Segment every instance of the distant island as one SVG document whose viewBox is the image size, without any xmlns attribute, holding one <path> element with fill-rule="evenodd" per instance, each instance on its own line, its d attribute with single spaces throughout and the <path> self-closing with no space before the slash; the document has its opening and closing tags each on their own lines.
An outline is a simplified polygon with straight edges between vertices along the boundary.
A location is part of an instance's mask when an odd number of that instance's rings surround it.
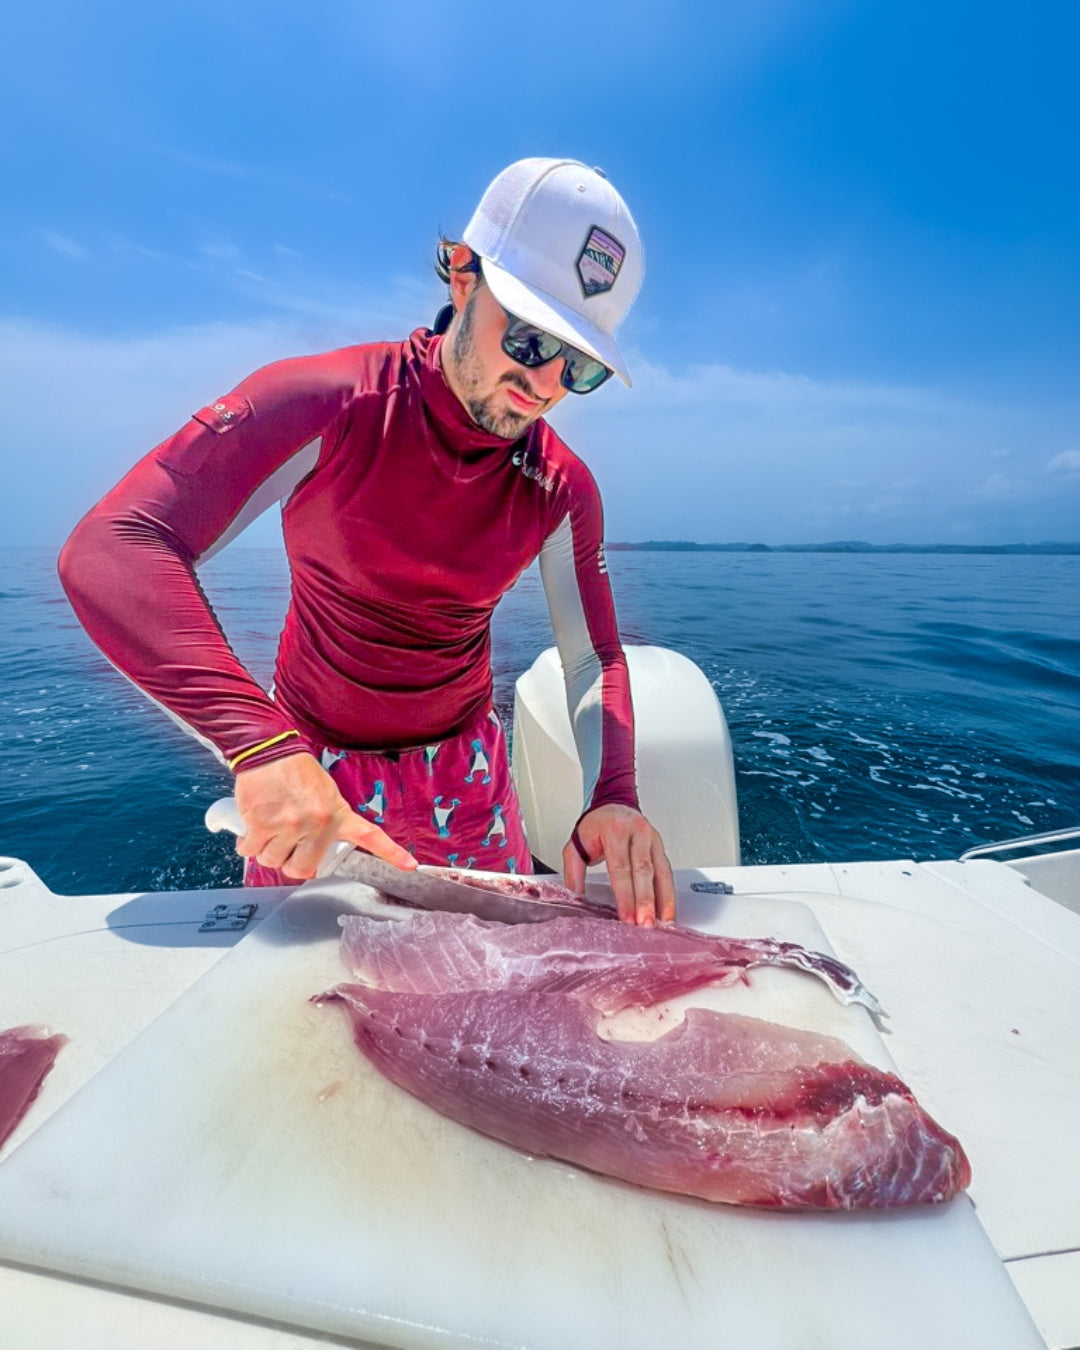
<svg viewBox="0 0 1080 1350">
<path fill-rule="evenodd" d="M 898 543 L 879 545 L 858 541 L 838 541 L 816 544 L 767 545 L 763 543 L 700 543 L 689 541 L 646 541 L 642 542 L 614 542 L 605 544 L 607 551 L 718 552 L 749 553 L 778 552 L 815 553 L 872 553 L 893 554 L 1080 555 L 1080 543 L 1062 543 L 1049 541 L 1033 544 L 931 544 L 923 545 Z"/>
</svg>

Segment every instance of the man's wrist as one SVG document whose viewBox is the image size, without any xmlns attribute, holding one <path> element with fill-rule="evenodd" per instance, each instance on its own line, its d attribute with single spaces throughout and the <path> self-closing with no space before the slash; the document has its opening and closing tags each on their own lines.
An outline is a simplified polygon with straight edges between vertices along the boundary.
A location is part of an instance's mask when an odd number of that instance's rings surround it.
<svg viewBox="0 0 1080 1350">
<path fill-rule="evenodd" d="M 636 797 L 632 800 L 627 800 L 620 798 L 608 798 L 590 803 L 580 814 L 575 823 L 575 828 L 591 813 L 605 807 L 622 807 L 640 813 L 642 809 Z"/>
<path fill-rule="evenodd" d="M 289 732 L 277 735 L 238 752 L 227 761 L 229 769 L 237 776 L 247 771 L 281 759 L 303 753 L 314 755 L 314 750 L 299 731 L 293 730 Z"/>
</svg>

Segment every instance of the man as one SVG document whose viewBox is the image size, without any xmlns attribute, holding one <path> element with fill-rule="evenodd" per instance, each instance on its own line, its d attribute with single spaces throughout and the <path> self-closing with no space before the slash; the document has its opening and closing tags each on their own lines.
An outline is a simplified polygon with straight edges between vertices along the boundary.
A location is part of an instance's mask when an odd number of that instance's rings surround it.
<svg viewBox="0 0 1080 1350">
<path fill-rule="evenodd" d="M 372 344 L 281 362 L 257 372 L 149 454 L 77 527 L 60 558 L 63 584 L 84 626 L 114 663 L 230 766 L 246 831 L 237 848 L 247 859 L 247 885 L 312 877 L 331 842 L 342 839 L 407 868 L 421 861 L 528 873 L 531 863 L 492 693 L 489 623 L 495 603 L 538 555 L 564 671 L 572 720 L 585 776 L 585 809 L 563 854 L 566 884 L 581 890 L 587 862 L 605 860 L 621 919 L 645 924 L 674 917 L 674 888 L 662 841 L 637 808 L 629 686 L 604 563 L 600 499 L 589 472 L 541 419 L 569 392 L 588 394 L 616 371 L 629 383 L 613 334 L 639 289 L 643 266 L 637 230 L 625 204 L 600 172 L 568 160 L 530 159 L 513 164 L 492 182 L 460 242 L 440 244 L 440 272 L 449 283 L 450 303 L 432 331 L 419 330 L 403 343 Z M 267 695 L 236 660 L 199 587 L 193 568 L 279 499 L 292 578 L 291 602 L 279 648 L 273 697 Z"/>
</svg>

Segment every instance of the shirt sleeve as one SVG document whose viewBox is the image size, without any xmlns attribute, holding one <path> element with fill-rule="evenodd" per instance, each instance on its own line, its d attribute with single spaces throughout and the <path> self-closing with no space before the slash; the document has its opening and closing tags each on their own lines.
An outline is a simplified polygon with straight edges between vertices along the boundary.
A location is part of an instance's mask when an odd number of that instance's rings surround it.
<svg viewBox="0 0 1080 1350">
<path fill-rule="evenodd" d="M 584 483 L 572 493 L 569 510 L 544 541 L 539 558 L 541 574 L 564 673 L 570 718 L 583 772 L 583 804 L 586 811 L 611 802 L 638 808 L 634 754 L 634 721 L 626 659 L 620 642 L 603 547 L 603 522 L 599 491 L 587 474 Z"/>
<path fill-rule="evenodd" d="M 345 393 L 322 357 L 284 361 L 257 372 L 230 394 L 198 412 L 183 428 L 148 454 L 77 526 L 60 554 L 60 578 L 77 616 L 106 657 L 180 724 L 227 763 L 242 755 L 243 769 L 304 748 L 292 725 L 236 658 L 196 578 L 195 567 L 274 501 L 286 496 L 316 464 L 323 432 L 340 413 Z"/>
</svg>

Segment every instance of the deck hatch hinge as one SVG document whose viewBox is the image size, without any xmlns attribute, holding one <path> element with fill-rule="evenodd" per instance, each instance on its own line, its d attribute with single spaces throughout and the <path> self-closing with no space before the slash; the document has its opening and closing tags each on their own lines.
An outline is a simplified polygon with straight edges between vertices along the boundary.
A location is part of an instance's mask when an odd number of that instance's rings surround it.
<svg viewBox="0 0 1080 1350">
<path fill-rule="evenodd" d="M 206 911 L 205 918 L 198 931 L 205 932 L 223 930 L 243 930 L 258 908 L 255 902 L 233 905 L 219 904 Z"/>
</svg>

